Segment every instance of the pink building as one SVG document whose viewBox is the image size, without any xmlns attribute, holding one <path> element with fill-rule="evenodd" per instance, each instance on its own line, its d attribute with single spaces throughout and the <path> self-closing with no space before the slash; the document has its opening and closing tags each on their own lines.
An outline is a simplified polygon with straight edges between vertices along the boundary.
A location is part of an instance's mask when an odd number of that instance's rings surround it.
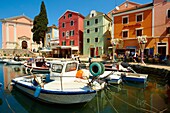
<svg viewBox="0 0 170 113">
<path fill-rule="evenodd" d="M 156 45 L 157 53 L 163 54 L 166 55 L 170 54 L 169 47 L 170 49 L 170 0 L 153 0 L 154 9 L 153 10 L 153 36 L 157 41 Z"/>
<path fill-rule="evenodd" d="M 22 16 L 11 17 L 9 18 L 5 18 L 0 20 L 2 23 L 2 49 L 27 49 L 31 50 L 33 49 L 37 49 L 37 44 L 36 44 L 32 41 L 32 37 L 33 35 L 31 31 L 31 30 L 33 26 L 33 20 L 28 17 L 24 15 L 20 15 Z"/>
</svg>

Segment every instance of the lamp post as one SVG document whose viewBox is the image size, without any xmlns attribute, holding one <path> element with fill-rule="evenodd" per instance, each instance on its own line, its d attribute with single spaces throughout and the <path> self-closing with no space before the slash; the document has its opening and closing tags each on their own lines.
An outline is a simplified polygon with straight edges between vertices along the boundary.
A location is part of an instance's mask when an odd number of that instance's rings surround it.
<svg viewBox="0 0 170 113">
<path fill-rule="evenodd" d="M 137 39 L 138 37 L 138 41 L 141 53 L 141 63 L 145 64 L 143 60 L 144 58 L 144 51 L 146 43 L 147 43 L 146 36 L 138 36 Z"/>
<path fill-rule="evenodd" d="M 113 59 L 112 57 L 113 62 L 117 62 L 116 61 L 114 57 L 114 55 L 116 48 L 117 44 L 119 43 L 119 39 L 116 39 L 112 38 L 111 41 L 112 46 L 113 48 L 112 47 L 113 51 Z"/>
</svg>

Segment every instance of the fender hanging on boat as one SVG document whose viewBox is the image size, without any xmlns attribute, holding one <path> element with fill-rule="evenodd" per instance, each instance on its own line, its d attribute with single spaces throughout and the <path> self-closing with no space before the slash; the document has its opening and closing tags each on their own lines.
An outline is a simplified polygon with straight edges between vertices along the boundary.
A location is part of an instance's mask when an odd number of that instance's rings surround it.
<svg viewBox="0 0 170 113">
<path fill-rule="evenodd" d="M 90 69 L 90 73 L 94 76 L 98 76 L 104 73 L 105 69 L 103 64 L 102 63 L 94 62 L 90 65 L 89 71 Z"/>
<path fill-rule="evenodd" d="M 41 89 L 41 87 L 39 86 L 37 86 L 35 92 L 34 93 L 34 97 L 36 97 L 36 98 L 40 95 Z"/>
</svg>

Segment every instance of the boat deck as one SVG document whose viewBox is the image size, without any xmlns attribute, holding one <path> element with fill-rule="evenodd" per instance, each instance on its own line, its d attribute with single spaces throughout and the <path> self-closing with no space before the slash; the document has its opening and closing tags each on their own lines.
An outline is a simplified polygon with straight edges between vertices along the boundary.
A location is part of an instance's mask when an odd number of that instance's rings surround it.
<svg viewBox="0 0 170 113">
<path fill-rule="evenodd" d="M 87 80 L 77 79 L 74 81 L 70 81 L 61 83 L 60 81 L 54 81 L 44 84 L 44 89 L 53 90 L 61 90 L 68 91 L 72 91 L 76 90 L 76 92 L 79 88 L 80 91 L 84 90 L 85 87 L 87 89 L 89 87 L 86 87 L 88 83 L 88 81 Z"/>
</svg>

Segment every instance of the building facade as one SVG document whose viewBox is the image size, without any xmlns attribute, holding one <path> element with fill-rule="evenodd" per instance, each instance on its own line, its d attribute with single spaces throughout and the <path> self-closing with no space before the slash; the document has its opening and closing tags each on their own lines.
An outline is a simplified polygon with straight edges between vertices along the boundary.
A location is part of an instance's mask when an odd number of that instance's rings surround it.
<svg viewBox="0 0 170 113">
<path fill-rule="evenodd" d="M 119 6 L 118 6 L 107 15 L 110 15 L 111 13 L 113 22 L 112 31 L 112 37 L 115 38 L 122 39 L 123 41 L 123 45 L 121 48 L 117 48 L 118 55 L 120 53 L 125 53 L 125 51 L 131 51 L 129 52 L 133 54 L 137 51 L 140 50 L 140 49 L 137 36 L 143 36 L 143 35 L 147 36 L 148 44 L 147 42 L 146 47 L 145 54 L 151 54 L 153 49 L 153 46 L 150 45 L 150 38 L 152 38 L 152 11 L 153 5 L 152 3 L 146 4 L 143 5 L 128 1 L 126 1 Z"/>
<path fill-rule="evenodd" d="M 169 47 L 170 49 L 170 0 L 153 0 L 153 6 L 154 4 L 153 13 L 153 35 L 152 44 L 154 48 L 154 53 L 163 55 L 164 56 L 170 54 Z"/>
<path fill-rule="evenodd" d="M 24 15 L 20 15 L 22 16 L 11 17 L 9 18 L 5 18 L 0 20 L 2 23 L 2 49 L 17 49 L 15 48 L 22 49 L 28 49 L 30 50 L 37 49 L 37 44 L 32 41 L 32 35 L 33 37 L 31 30 L 33 26 L 33 20 L 28 17 Z"/>
<path fill-rule="evenodd" d="M 83 55 L 91 57 L 100 56 L 103 54 L 108 54 L 108 47 L 110 46 L 111 32 L 111 21 L 112 21 L 106 14 L 92 10 L 89 15 L 85 17 L 84 22 L 84 29 L 83 48 Z"/>
<path fill-rule="evenodd" d="M 45 43 L 45 47 L 50 48 L 51 49 L 56 47 L 59 46 L 59 32 L 58 27 L 57 27 L 54 25 L 50 26 L 49 25 L 47 32 L 46 31 Z"/>
<path fill-rule="evenodd" d="M 69 10 L 68 10 L 59 18 L 58 22 L 59 28 L 59 42 L 60 48 L 56 49 L 55 52 L 55 53 L 60 54 L 61 52 L 61 57 L 71 57 L 71 54 L 82 54 L 83 52 L 83 24 L 84 16 L 77 12 Z"/>
</svg>

